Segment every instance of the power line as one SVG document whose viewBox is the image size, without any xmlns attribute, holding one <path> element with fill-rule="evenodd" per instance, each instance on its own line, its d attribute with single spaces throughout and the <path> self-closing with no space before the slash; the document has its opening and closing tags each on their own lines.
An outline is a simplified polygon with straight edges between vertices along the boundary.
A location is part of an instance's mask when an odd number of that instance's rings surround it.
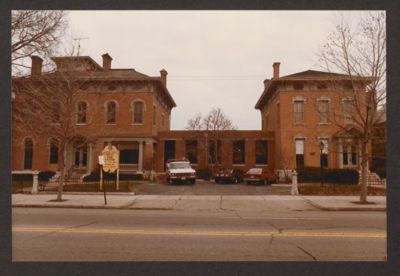
<svg viewBox="0 0 400 276">
<path fill-rule="evenodd" d="M 262 80 L 267 77 L 264 75 L 259 74 L 255 75 L 173 75 L 169 77 L 169 80 L 175 81 L 188 80 L 194 80 L 192 81 L 201 80 Z"/>
</svg>

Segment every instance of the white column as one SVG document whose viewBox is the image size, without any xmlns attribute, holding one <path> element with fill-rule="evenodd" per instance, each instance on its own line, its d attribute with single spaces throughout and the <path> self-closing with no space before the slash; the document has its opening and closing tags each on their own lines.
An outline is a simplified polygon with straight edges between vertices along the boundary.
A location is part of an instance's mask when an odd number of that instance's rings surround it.
<svg viewBox="0 0 400 276">
<path fill-rule="evenodd" d="M 89 156 L 88 160 L 87 169 L 86 173 L 89 174 L 90 174 L 93 169 L 93 145 L 91 142 L 89 145 Z"/>
<path fill-rule="evenodd" d="M 138 163 L 138 170 L 141 171 L 142 171 L 143 167 L 143 141 L 139 141 L 139 153 L 138 160 L 139 158 Z"/>
<path fill-rule="evenodd" d="M 296 171 L 294 170 L 293 169 L 292 176 L 292 182 L 291 195 L 299 195 L 298 188 L 297 175 L 298 175 Z"/>
<path fill-rule="evenodd" d="M 38 176 L 39 172 L 38 171 L 34 171 L 32 172 L 33 176 L 33 182 L 32 189 L 31 193 L 33 194 L 37 194 L 38 192 Z"/>
<path fill-rule="evenodd" d="M 337 158 L 338 168 L 343 168 L 343 143 L 342 138 L 339 138 L 337 144 L 337 154 L 338 154 Z"/>
</svg>

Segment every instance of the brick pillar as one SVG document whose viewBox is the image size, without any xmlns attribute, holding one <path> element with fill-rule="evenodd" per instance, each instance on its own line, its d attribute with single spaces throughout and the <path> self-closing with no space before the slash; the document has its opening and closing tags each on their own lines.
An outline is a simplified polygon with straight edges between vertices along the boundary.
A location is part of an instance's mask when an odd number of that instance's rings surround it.
<svg viewBox="0 0 400 276">
<path fill-rule="evenodd" d="M 143 169 L 143 141 L 139 141 L 138 143 L 139 143 L 138 164 L 138 171 L 142 171 Z"/>
<path fill-rule="evenodd" d="M 161 172 L 164 171 L 164 157 L 165 145 L 165 141 L 159 141 L 157 144 L 156 152 L 156 156 L 155 160 L 156 164 L 155 165 L 155 169 L 157 172 Z"/>
<path fill-rule="evenodd" d="M 144 170 L 148 170 L 149 171 L 153 169 L 154 168 L 153 161 L 153 154 L 154 150 L 153 147 L 153 143 L 151 142 L 147 142 L 145 143 L 144 154 Z"/>
<path fill-rule="evenodd" d="M 245 157 L 246 169 L 255 166 L 255 140 L 253 139 L 249 139 L 247 138 L 245 142 Z"/>
<path fill-rule="evenodd" d="M 185 157 L 185 150 L 186 152 L 185 145 L 185 140 L 176 140 L 175 143 L 175 157 L 176 159 L 180 159 Z"/>
</svg>

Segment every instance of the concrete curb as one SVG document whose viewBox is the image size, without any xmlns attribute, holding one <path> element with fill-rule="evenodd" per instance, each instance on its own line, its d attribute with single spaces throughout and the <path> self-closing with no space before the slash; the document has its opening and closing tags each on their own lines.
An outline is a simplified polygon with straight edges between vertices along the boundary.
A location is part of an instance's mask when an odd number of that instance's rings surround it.
<svg viewBox="0 0 400 276">
<path fill-rule="evenodd" d="M 11 206 L 13 207 L 11 208 L 57 208 L 78 209 L 110 209 L 131 210 L 175 210 L 171 208 L 149 207 L 135 207 L 117 206 L 87 205 L 67 205 L 59 206 L 55 205 L 37 204 L 15 204 Z"/>
<path fill-rule="evenodd" d="M 311 200 L 305 199 L 308 203 L 314 207 L 324 211 L 386 211 L 386 207 L 367 207 L 363 208 L 359 207 L 328 207 L 320 205 L 312 201 Z"/>
</svg>

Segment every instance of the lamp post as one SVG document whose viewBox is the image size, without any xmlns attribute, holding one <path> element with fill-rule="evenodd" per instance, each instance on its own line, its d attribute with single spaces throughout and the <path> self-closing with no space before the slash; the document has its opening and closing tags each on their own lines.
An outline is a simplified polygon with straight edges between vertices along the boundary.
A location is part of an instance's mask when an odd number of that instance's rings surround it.
<svg viewBox="0 0 400 276">
<path fill-rule="evenodd" d="M 320 161 L 321 177 L 321 186 L 323 189 L 324 183 L 323 166 L 323 151 L 325 146 L 323 142 L 322 141 L 319 143 L 320 155 Z"/>
</svg>

